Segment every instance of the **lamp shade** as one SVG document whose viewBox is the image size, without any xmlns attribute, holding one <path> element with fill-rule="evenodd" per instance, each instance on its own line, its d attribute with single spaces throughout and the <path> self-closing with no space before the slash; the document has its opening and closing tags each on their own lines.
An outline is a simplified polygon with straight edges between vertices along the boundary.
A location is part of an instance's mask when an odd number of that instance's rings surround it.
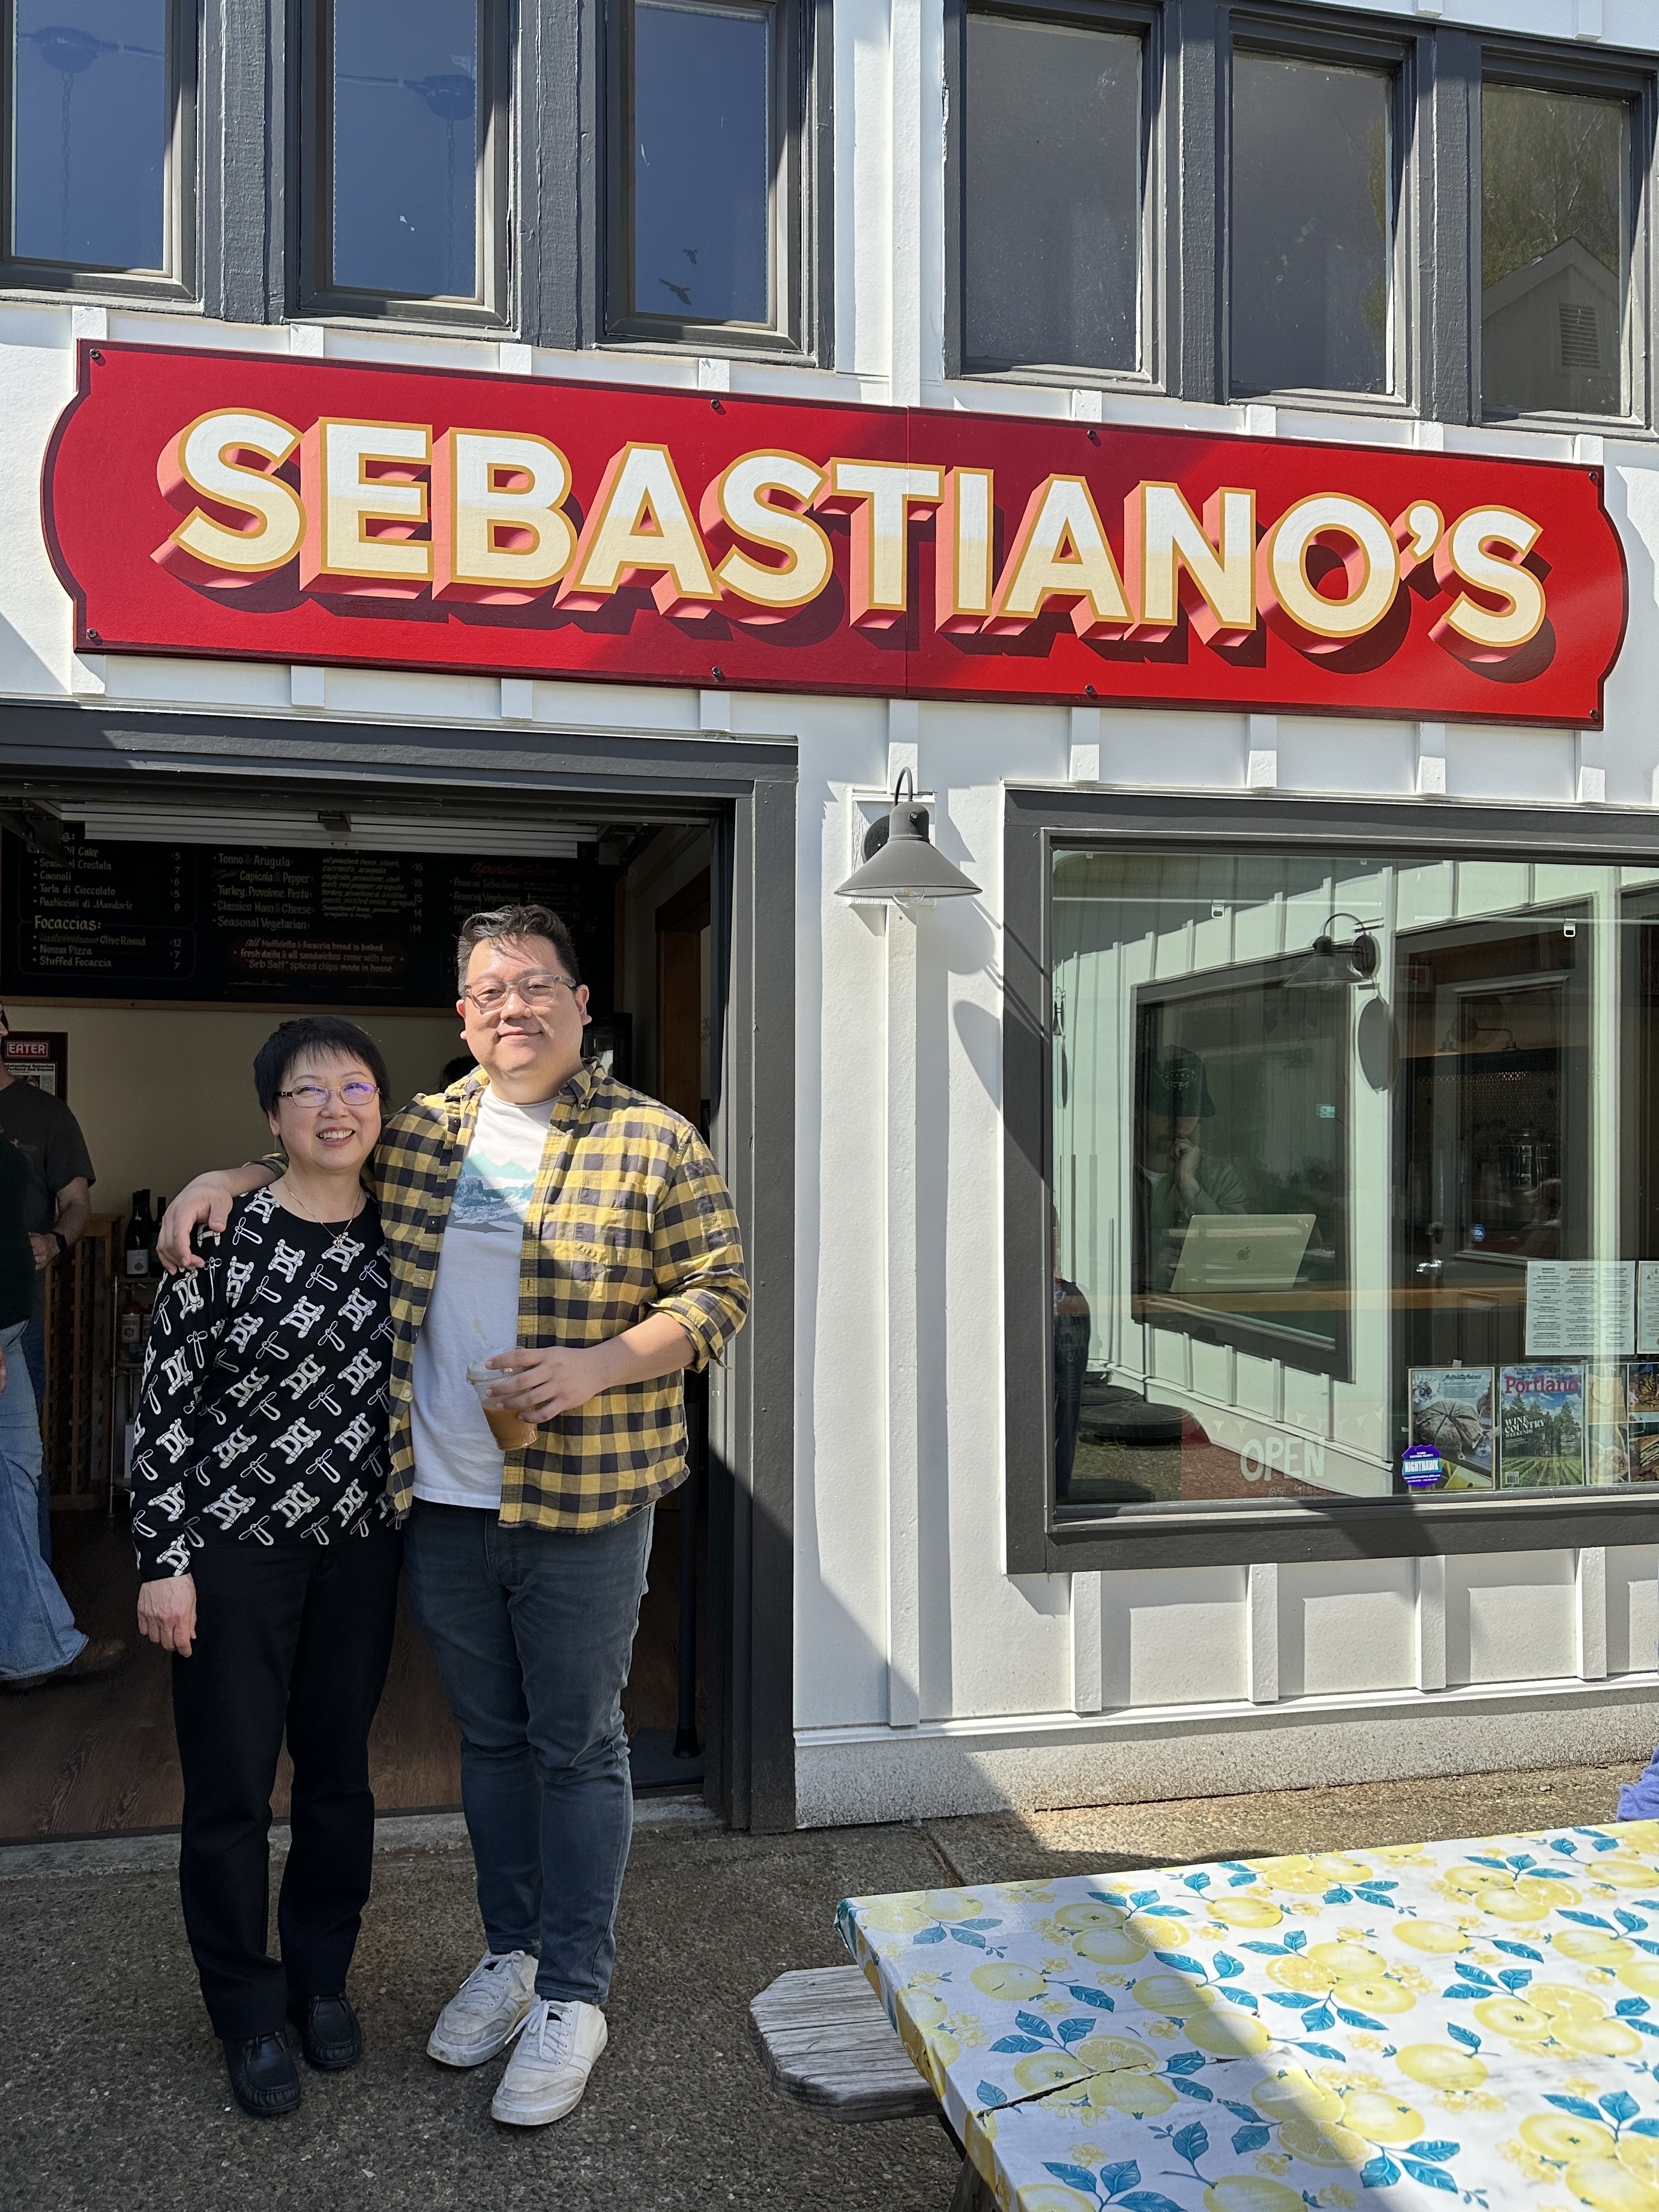
<svg viewBox="0 0 1659 2212">
<path fill-rule="evenodd" d="M 979 887 L 931 843 L 927 811 L 904 799 L 892 806 L 884 823 L 876 823 L 866 836 L 863 864 L 837 889 L 837 895 L 850 901 L 910 902 L 978 895 Z"/>
<path fill-rule="evenodd" d="M 1287 979 L 1286 988 L 1331 990 L 1357 983 L 1369 983 L 1376 973 L 1380 957 L 1376 941 L 1364 925 L 1351 916 L 1335 915 L 1313 942 L 1309 953 Z M 1343 919 L 1355 921 L 1352 940 L 1343 943 L 1337 932 L 1335 924 Z"/>
</svg>

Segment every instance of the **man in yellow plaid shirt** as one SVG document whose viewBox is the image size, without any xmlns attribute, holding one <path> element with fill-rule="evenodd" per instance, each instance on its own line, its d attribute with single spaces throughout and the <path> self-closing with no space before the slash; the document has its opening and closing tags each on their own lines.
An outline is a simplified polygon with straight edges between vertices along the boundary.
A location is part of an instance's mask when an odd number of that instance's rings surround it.
<svg viewBox="0 0 1659 2212">
<path fill-rule="evenodd" d="M 491 2107 L 510 2124 L 544 2125 L 572 2110 L 604 2045 L 615 1916 L 632 1832 L 632 1796 L 621 1708 L 648 1558 L 653 1506 L 686 1473 L 682 1371 L 720 1357 L 746 1317 L 749 1297 L 734 1208 L 706 1145 L 686 1120 L 582 1060 L 588 997 L 568 927 L 546 908 L 523 906 L 473 916 L 460 933 L 459 1012 L 479 1067 L 440 1095 L 418 1098 L 387 1120 L 370 1176 L 393 1261 L 390 1496 L 406 1523 L 405 1562 L 412 1611 L 432 1646 L 462 1741 L 463 1798 L 488 1948 L 436 2023 L 427 2049 L 441 2063 L 470 2068 L 517 2044 Z M 197 1179 L 170 1209 L 161 1242 L 165 1262 L 190 1267 L 195 1227 L 222 1228 L 231 1200 L 274 1172 L 263 1164 Z"/>
</svg>

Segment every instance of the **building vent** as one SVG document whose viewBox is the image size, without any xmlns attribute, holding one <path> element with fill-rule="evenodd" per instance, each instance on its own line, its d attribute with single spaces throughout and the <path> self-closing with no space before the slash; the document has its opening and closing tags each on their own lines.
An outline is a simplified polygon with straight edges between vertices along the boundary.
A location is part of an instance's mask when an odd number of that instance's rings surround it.
<svg viewBox="0 0 1659 2212">
<path fill-rule="evenodd" d="M 1595 370 L 1601 368 L 1596 310 L 1593 306 L 1562 302 L 1559 304 L 1561 366 L 1565 370 Z"/>
</svg>

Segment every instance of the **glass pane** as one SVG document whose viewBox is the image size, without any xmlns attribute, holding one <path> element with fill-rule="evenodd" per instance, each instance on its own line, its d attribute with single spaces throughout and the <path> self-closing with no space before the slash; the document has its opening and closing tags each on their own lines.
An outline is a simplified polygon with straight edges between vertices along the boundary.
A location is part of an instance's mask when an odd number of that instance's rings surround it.
<svg viewBox="0 0 1659 2212">
<path fill-rule="evenodd" d="M 478 101 L 479 39 L 477 0 L 404 0 L 390 9 L 380 0 L 333 0 L 331 279 L 335 285 L 408 297 L 477 298 L 481 121 Z"/>
<path fill-rule="evenodd" d="M 1142 43 L 1137 37 L 984 15 L 969 16 L 963 161 L 966 184 L 964 350 L 975 363 L 1048 363 L 1127 371 L 1139 366 L 1142 175 Z"/>
<path fill-rule="evenodd" d="M 1384 76 L 1275 57 L 1238 53 L 1233 62 L 1232 232 L 1231 270 L 1231 380 L 1235 391 L 1323 390 L 1376 394 L 1390 389 L 1392 170 L 1390 143 L 1391 80 Z"/>
<path fill-rule="evenodd" d="M 1482 92 L 1482 382 L 1487 410 L 1606 414 L 1621 412 L 1624 312 L 1628 272 L 1629 111 L 1622 102 L 1489 83 Z"/>
<path fill-rule="evenodd" d="M 634 312 L 648 315 L 767 325 L 773 319 L 769 207 L 771 169 L 771 16 L 759 10 L 661 4 L 661 0 L 639 0 L 634 13 Z"/>
<path fill-rule="evenodd" d="M 1058 1510 L 1074 1516 L 1133 1504 L 1616 1486 L 1659 1481 L 1659 891 L 1620 884 L 1619 869 L 1302 853 L 1242 856 L 1174 849 L 1060 851 L 1054 866 L 1053 1453 Z"/>
<path fill-rule="evenodd" d="M 161 270 L 166 264 L 165 163 L 171 127 L 167 92 L 167 0 L 15 0 L 13 85 L 12 253 L 21 258 L 94 267 Z"/>
</svg>

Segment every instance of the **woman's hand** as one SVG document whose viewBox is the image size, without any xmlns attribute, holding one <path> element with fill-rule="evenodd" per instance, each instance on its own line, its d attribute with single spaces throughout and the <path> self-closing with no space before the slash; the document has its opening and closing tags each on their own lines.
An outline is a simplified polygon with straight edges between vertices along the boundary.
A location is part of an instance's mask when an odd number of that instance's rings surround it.
<svg viewBox="0 0 1659 2212">
<path fill-rule="evenodd" d="M 229 1170 L 210 1171 L 195 1178 L 175 1197 L 165 1213 L 157 1240 L 156 1253 L 161 1265 L 169 1274 L 201 1267 L 204 1263 L 193 1249 L 192 1237 L 197 1228 L 205 1225 L 215 1235 L 222 1232 L 234 1200 L 273 1181 L 274 1170 L 260 1163 Z"/>
<path fill-rule="evenodd" d="M 141 1634 L 163 1649 L 188 1658 L 191 1655 L 197 1625 L 197 1595 L 192 1576 L 185 1575 L 143 1582 L 137 1597 L 137 1625 Z"/>
</svg>

